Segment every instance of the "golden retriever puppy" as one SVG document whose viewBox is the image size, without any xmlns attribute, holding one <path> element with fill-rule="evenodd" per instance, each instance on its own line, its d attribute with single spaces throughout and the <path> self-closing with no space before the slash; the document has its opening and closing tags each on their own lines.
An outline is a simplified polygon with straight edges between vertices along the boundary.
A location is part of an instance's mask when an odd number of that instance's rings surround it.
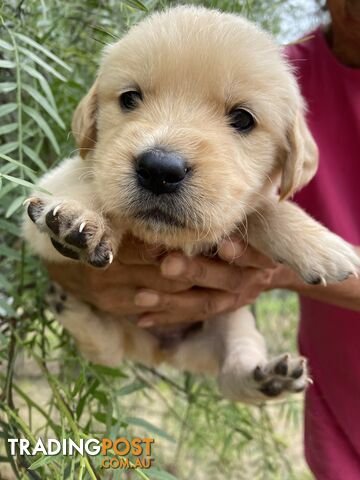
<svg viewBox="0 0 360 480">
<path fill-rule="evenodd" d="M 307 283 L 339 282 L 357 271 L 360 261 L 350 246 L 285 199 L 312 179 L 317 167 L 317 149 L 304 121 L 304 106 L 295 80 L 279 49 L 268 35 L 241 17 L 196 7 L 178 7 L 151 16 L 133 28 L 120 41 L 105 49 L 97 79 L 74 113 L 73 129 L 81 154 L 65 160 L 41 179 L 40 185 L 53 195 L 40 194 L 30 199 L 24 227 L 25 236 L 35 251 L 46 260 L 63 263 L 77 259 L 97 267 L 109 265 L 121 244 L 122 233 L 129 232 L 146 242 L 159 243 L 170 249 L 180 249 L 189 255 L 208 252 L 232 232 L 240 230 L 254 247 L 275 260 L 284 262 L 300 273 Z M 268 361 L 264 340 L 257 330 L 251 313 L 244 308 L 219 318 L 211 318 L 195 331 L 184 329 L 177 343 L 165 346 L 155 331 L 139 329 L 132 318 L 113 318 L 69 297 L 58 318 L 77 341 L 82 352 L 92 361 L 116 366 L 125 356 L 148 365 L 166 361 L 181 369 L 217 374 L 222 395 L 231 399 L 254 402 L 288 392 L 304 390 L 308 380 L 305 359 L 284 355 Z"/>
</svg>

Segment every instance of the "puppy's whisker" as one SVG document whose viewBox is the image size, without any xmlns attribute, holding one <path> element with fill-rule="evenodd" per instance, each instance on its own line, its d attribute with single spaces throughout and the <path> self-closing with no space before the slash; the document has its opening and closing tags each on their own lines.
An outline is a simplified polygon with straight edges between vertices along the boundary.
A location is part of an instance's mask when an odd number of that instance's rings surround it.
<svg viewBox="0 0 360 480">
<path fill-rule="evenodd" d="M 262 201 L 263 199 L 265 203 L 273 205 L 274 203 L 274 202 L 273 198 L 266 197 L 266 196 L 259 192 L 258 192 L 254 191 L 256 192 L 252 192 L 256 195 L 260 197 L 261 197 Z"/>
<path fill-rule="evenodd" d="M 274 184 L 272 178 L 267 174 L 265 175 L 268 180 L 271 186 L 272 185 L 273 187 Z"/>
<path fill-rule="evenodd" d="M 270 229 L 270 227 L 268 221 L 264 216 L 259 210 L 252 206 L 252 207 L 245 203 L 246 202 L 241 202 L 241 204 L 245 207 L 247 207 L 248 211 L 252 212 L 253 214 L 258 216 L 263 224 L 264 224 L 265 228 Z"/>
<path fill-rule="evenodd" d="M 94 150 L 94 148 L 90 148 L 82 147 L 83 148 L 78 148 L 74 149 L 70 152 L 70 156 L 72 156 L 74 154 L 78 154 L 82 151 L 86 150 L 90 152 Z"/>
</svg>

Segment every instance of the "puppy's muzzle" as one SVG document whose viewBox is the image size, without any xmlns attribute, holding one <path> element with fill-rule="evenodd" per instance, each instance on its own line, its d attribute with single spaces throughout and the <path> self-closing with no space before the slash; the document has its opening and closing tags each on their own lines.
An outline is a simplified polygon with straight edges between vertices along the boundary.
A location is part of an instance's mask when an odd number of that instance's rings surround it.
<svg viewBox="0 0 360 480">
<path fill-rule="evenodd" d="M 142 152 L 136 159 L 136 172 L 139 183 L 142 187 L 156 195 L 175 193 L 181 185 L 189 171 L 189 169 L 184 158 L 180 154 L 169 151 L 163 148 L 155 148 Z"/>
</svg>

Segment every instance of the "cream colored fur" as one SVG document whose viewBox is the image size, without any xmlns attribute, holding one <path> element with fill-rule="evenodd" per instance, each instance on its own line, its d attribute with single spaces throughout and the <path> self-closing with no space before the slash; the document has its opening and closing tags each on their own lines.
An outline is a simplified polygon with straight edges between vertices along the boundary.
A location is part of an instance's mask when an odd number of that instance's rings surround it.
<svg viewBox="0 0 360 480">
<path fill-rule="evenodd" d="M 286 199 L 310 180 L 317 169 L 317 149 L 304 120 L 304 105 L 295 80 L 279 49 L 269 36 L 239 16 L 193 7 L 178 7 L 149 17 L 131 30 L 123 39 L 106 49 L 96 81 L 75 112 L 73 129 L 81 154 L 65 160 L 39 182 L 53 195 L 37 195 L 32 201 L 42 206 L 35 223 L 25 219 L 24 234 L 36 253 L 48 260 L 56 262 L 74 261 L 64 257 L 52 247 L 45 216 L 57 206 L 63 217 L 71 219 L 76 228 L 85 224 L 92 232 L 89 249 L 93 249 L 103 237 L 114 255 L 121 245 L 121 235 L 128 231 L 145 241 L 183 250 L 189 255 L 204 252 L 238 229 L 251 244 L 270 257 L 288 264 L 309 281 L 336 282 L 357 271 L 360 263 L 351 246 L 319 224 Z M 281 392 L 300 390 L 307 385 L 306 367 L 298 378 L 293 378 L 292 371 L 305 362 L 287 358 L 289 372 L 280 377 L 275 369 L 279 359 L 268 362 L 264 340 L 256 329 L 253 317 L 247 309 L 205 322 L 204 327 L 171 350 L 160 349 L 157 337 L 138 327 L 129 319 L 114 319 L 70 297 L 59 319 L 75 338 L 84 354 L 91 360 L 109 365 L 118 365 L 124 356 L 150 365 L 167 361 L 179 368 L 217 374 L 222 393 L 229 398 L 246 401 L 258 401 L 267 397 L 259 387 L 270 381 L 282 382 Z M 180 153 L 190 161 L 193 174 L 182 200 L 183 229 L 134 218 L 133 204 L 138 188 L 134 178 L 134 157 L 146 149 L 160 144 Z M 228 125 L 227 111 L 237 105 L 250 109 L 258 124 L 249 134 L 241 135 Z M 121 92 L 139 87 L 143 93 L 143 102 L 134 112 L 122 113 L 118 99 Z M 65 244 L 65 233 L 61 231 L 56 239 Z M 261 379 L 256 373 L 256 367 L 261 367 Z"/>
</svg>

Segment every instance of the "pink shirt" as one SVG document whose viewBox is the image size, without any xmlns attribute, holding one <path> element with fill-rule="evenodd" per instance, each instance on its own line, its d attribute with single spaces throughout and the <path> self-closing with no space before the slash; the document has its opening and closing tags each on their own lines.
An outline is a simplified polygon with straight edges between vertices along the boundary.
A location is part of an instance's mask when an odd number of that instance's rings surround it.
<svg viewBox="0 0 360 480">
<path fill-rule="evenodd" d="M 309 213 L 333 231 L 355 245 L 360 246 L 360 69 L 353 69 L 340 64 L 334 56 L 326 43 L 323 31 L 319 29 L 313 33 L 313 37 L 301 44 L 287 47 L 286 54 L 295 68 L 300 86 L 308 105 L 308 124 L 318 145 L 320 153 L 319 169 L 314 179 L 294 199 Z M 301 318 L 299 340 L 301 352 L 309 358 L 311 372 L 315 385 L 308 390 L 305 420 L 305 453 L 309 464 L 318 480 L 360 480 L 360 314 L 305 298 L 301 298 Z"/>
</svg>

